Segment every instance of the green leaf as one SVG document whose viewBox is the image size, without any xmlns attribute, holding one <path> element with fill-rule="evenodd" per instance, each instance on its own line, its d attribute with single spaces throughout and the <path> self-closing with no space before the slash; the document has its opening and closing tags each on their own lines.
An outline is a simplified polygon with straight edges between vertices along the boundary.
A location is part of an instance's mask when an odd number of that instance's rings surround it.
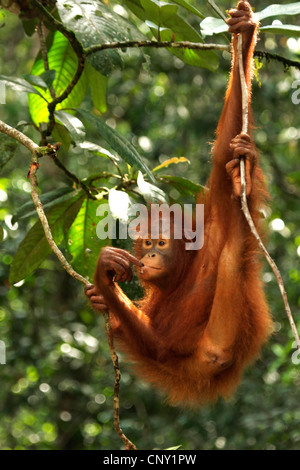
<svg viewBox="0 0 300 470">
<path fill-rule="evenodd" d="M 55 123 L 55 125 L 52 131 L 52 136 L 55 142 L 60 142 L 65 150 L 68 150 L 71 144 L 71 137 L 68 131 L 64 125 L 57 123 Z"/>
<path fill-rule="evenodd" d="M 193 13 L 197 16 L 201 18 L 205 18 L 205 17 L 198 9 L 191 5 L 187 2 L 183 0 L 173 0 L 174 2 L 175 3 L 179 5 L 185 9 Z"/>
<path fill-rule="evenodd" d="M 53 86 L 53 82 L 56 76 L 56 71 L 54 70 L 47 70 L 47 71 L 41 74 L 40 77 L 47 85 L 49 88 L 52 84 Z"/>
<path fill-rule="evenodd" d="M 24 79 L 33 85 L 45 89 L 49 88 L 48 87 L 47 83 L 44 81 L 42 77 L 38 77 L 34 75 L 29 74 L 25 74 L 27 75 L 24 75 Z"/>
<path fill-rule="evenodd" d="M 96 70 L 91 64 L 87 62 L 86 65 L 86 71 L 91 91 L 92 100 L 93 104 L 97 110 L 101 113 L 105 113 L 107 109 L 106 102 L 106 94 L 107 90 L 108 78 Z"/>
<path fill-rule="evenodd" d="M 101 218 L 95 214 L 100 204 L 107 204 L 107 200 L 97 201 L 85 198 L 81 208 L 76 217 L 67 235 L 67 245 L 69 253 L 72 255 L 72 264 L 74 268 L 84 276 L 92 280 L 96 264 L 101 248 L 109 243 L 109 240 L 101 240 L 97 237 L 96 230 L 97 225 Z"/>
<path fill-rule="evenodd" d="M 14 77 L 10 77 L 2 75 L 0 75 L 0 81 L 5 83 L 7 86 L 11 88 L 15 91 L 21 92 L 25 92 L 31 94 L 39 95 L 39 97 L 43 96 L 39 93 L 39 91 L 34 88 L 29 82 L 24 79 Z"/>
<path fill-rule="evenodd" d="M 281 24 L 273 24 L 275 25 L 265 26 L 264 26 L 259 29 L 263 32 L 268 33 L 280 34 L 283 35 L 296 37 L 300 37 L 300 26 Z"/>
<path fill-rule="evenodd" d="M 106 149 L 94 143 L 87 141 L 83 141 L 85 142 L 79 143 L 78 142 L 77 146 L 95 155 L 103 157 L 114 161 L 117 162 L 120 160 L 118 156 L 114 155 Z"/>
<path fill-rule="evenodd" d="M 257 13 L 258 19 L 262 20 L 268 17 L 284 15 L 296 15 L 300 13 L 300 2 L 294 2 L 296 3 L 285 4 L 279 5 L 281 4 L 274 4 L 270 5 L 260 12 Z"/>
<path fill-rule="evenodd" d="M 83 125 L 81 121 L 76 117 L 66 112 L 61 110 L 62 111 L 55 111 L 54 115 L 65 127 L 68 131 L 72 140 L 75 142 L 80 142 L 84 140 L 85 136 L 85 130 Z"/>
<path fill-rule="evenodd" d="M 172 16 L 176 14 L 179 8 L 175 5 L 161 1 L 155 0 L 141 0 L 141 4 L 145 11 L 148 19 L 149 19 L 158 25 L 164 24 L 167 19 Z"/>
<path fill-rule="evenodd" d="M 46 193 L 42 194 L 40 197 L 41 202 L 43 206 L 44 210 L 48 210 L 54 205 L 59 204 L 66 201 L 70 199 L 70 193 L 73 193 L 72 196 L 76 196 L 79 191 L 74 191 L 73 187 L 62 187 Z M 37 215 L 36 211 L 35 206 L 32 199 L 21 206 L 13 216 L 11 223 L 13 224 L 21 219 L 29 217 L 33 215 Z"/>
<path fill-rule="evenodd" d="M 10 284 L 15 284 L 26 277 L 39 267 L 42 262 L 47 258 L 52 251 L 47 241 L 40 220 L 32 227 L 19 247 L 11 265 L 9 280 Z M 66 201 L 51 208 L 47 214 L 47 217 L 54 240 L 57 244 L 61 243 L 64 237 L 76 216 L 82 204 L 83 198 L 82 192 L 78 192 L 76 196 Z"/>
<path fill-rule="evenodd" d="M 41 88 L 46 89 L 52 84 L 54 80 L 56 75 L 56 71 L 54 70 L 50 70 L 45 72 L 39 76 L 28 74 L 24 75 L 24 77 L 27 81 L 33 85 Z"/>
<path fill-rule="evenodd" d="M 86 119 L 93 128 L 97 130 L 100 134 L 106 141 L 119 155 L 119 156 L 131 166 L 136 165 L 139 170 L 146 173 L 153 182 L 155 181 L 153 176 L 149 168 L 145 164 L 140 156 L 137 151 L 130 142 L 126 140 L 123 136 L 113 129 L 104 123 L 101 119 L 82 109 L 77 109 L 78 113 L 82 116 L 82 118 Z"/>
<path fill-rule="evenodd" d="M 175 176 L 164 175 L 159 177 L 159 181 L 166 183 L 172 186 L 179 191 L 179 193 L 183 196 L 193 195 L 194 196 L 198 194 L 200 192 L 204 192 L 206 188 L 199 184 L 197 184 L 187 179 L 187 178 Z"/>
<path fill-rule="evenodd" d="M 200 23 L 200 27 L 201 33 L 205 36 L 210 36 L 214 34 L 218 34 L 223 33 L 228 31 L 228 27 L 226 23 L 222 19 L 213 17 L 207 17 Z"/>
<path fill-rule="evenodd" d="M 202 36 L 188 23 L 177 13 L 170 15 L 165 15 L 155 20 L 155 14 L 150 12 L 150 8 L 146 11 L 144 7 L 149 4 L 149 2 L 154 4 L 154 0 L 123 0 L 130 10 L 148 24 L 150 19 L 154 25 L 151 28 L 154 36 L 158 39 L 158 28 L 160 31 L 161 39 L 166 41 L 173 40 L 180 41 L 203 42 Z M 213 71 L 217 70 L 219 61 L 217 56 L 214 52 L 188 49 L 174 49 L 172 48 L 168 51 L 179 58 L 185 63 L 194 66 L 206 68 Z M 160 19 L 161 23 L 157 26 Z"/>
<path fill-rule="evenodd" d="M 156 186 L 145 181 L 144 182 L 143 176 L 141 172 L 139 172 L 137 180 L 138 189 L 137 192 L 139 192 L 148 203 L 168 203 L 168 197 L 165 192 Z"/>
<path fill-rule="evenodd" d="M 117 41 L 123 41 L 145 39 L 138 29 L 127 20 L 116 13 L 104 3 L 94 0 L 86 0 L 82 2 L 74 0 L 57 0 L 56 5 L 63 23 L 67 28 L 72 30 L 85 48 L 94 45 Z M 88 60 L 98 71 L 107 76 L 111 74 L 114 69 L 122 67 L 122 59 L 120 53 L 116 50 L 105 50 L 88 56 Z"/>
<path fill-rule="evenodd" d="M 4 230 L 1 224 L 0 227 L 0 243 L 3 241 L 4 237 Z"/>
<path fill-rule="evenodd" d="M 2 169 L 15 154 L 16 150 L 18 146 L 18 142 L 11 138 L 3 134 L 0 134 L 0 174 L 2 170 Z"/>
<path fill-rule="evenodd" d="M 69 42 L 61 33 L 57 31 L 54 36 L 53 42 L 48 54 L 49 69 L 56 71 L 55 78 L 52 84 L 54 91 L 57 96 L 61 95 L 73 79 L 77 69 L 78 59 Z M 45 90 L 39 88 L 40 94 L 44 97 L 44 101 L 40 96 L 29 94 L 29 110 L 34 123 L 38 125 L 49 120 L 49 114 L 46 101 L 51 102 L 52 98 L 49 89 Z M 74 108 L 80 105 L 84 97 L 88 87 L 88 82 L 85 70 L 78 82 L 68 97 L 61 103 L 57 104 L 56 111 L 65 108 Z M 43 60 L 40 56 L 34 64 L 30 74 L 40 77 L 45 77 L 45 70 Z"/>
</svg>

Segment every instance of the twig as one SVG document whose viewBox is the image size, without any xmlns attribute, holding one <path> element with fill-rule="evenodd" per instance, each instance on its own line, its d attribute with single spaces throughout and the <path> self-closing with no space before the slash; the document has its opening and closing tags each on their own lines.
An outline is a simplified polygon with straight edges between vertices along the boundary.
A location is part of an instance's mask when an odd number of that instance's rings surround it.
<svg viewBox="0 0 300 470">
<path fill-rule="evenodd" d="M 58 158 L 56 152 L 52 154 L 50 154 L 50 155 L 56 166 L 62 170 L 66 175 L 69 178 L 82 188 L 84 190 L 90 200 L 91 199 L 95 200 L 97 199 L 92 193 L 88 186 L 87 186 L 74 174 L 68 170 Z"/>
<path fill-rule="evenodd" d="M 243 212 L 248 223 L 252 233 L 256 239 L 264 254 L 269 264 L 272 269 L 278 284 L 283 300 L 285 308 L 299 352 L 300 350 L 300 341 L 297 329 L 292 315 L 284 285 L 279 269 L 269 254 L 262 241 L 257 231 L 250 213 L 247 202 L 246 191 L 245 166 L 244 158 L 240 158 L 241 189 L 241 204 Z M 238 39 L 238 46 L 239 66 L 242 95 L 242 132 L 248 133 L 248 93 L 243 64 L 242 45 L 242 35 L 240 33 Z"/>
</svg>

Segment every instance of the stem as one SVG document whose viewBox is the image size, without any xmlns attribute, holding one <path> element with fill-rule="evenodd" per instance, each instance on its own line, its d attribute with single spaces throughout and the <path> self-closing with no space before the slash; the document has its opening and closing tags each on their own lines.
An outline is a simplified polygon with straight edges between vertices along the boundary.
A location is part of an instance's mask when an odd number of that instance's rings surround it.
<svg viewBox="0 0 300 470">
<path fill-rule="evenodd" d="M 69 171 L 57 157 L 56 153 L 54 153 L 50 155 L 56 166 L 62 170 L 66 175 L 69 178 L 82 188 L 84 190 L 90 200 L 91 199 L 95 200 L 97 199 L 92 193 L 88 187 L 74 174 Z"/>
<path fill-rule="evenodd" d="M 269 254 L 262 241 L 257 231 L 250 213 L 247 202 L 246 191 L 245 168 L 244 158 L 240 158 L 241 189 L 241 203 L 242 209 L 251 231 L 257 241 L 274 273 L 276 279 L 282 296 L 285 308 L 298 349 L 300 352 L 300 341 L 297 329 L 292 315 L 284 285 L 279 269 Z M 248 92 L 244 72 L 242 50 L 242 35 L 239 33 L 238 40 L 239 68 L 242 94 L 242 132 L 248 133 Z"/>
</svg>

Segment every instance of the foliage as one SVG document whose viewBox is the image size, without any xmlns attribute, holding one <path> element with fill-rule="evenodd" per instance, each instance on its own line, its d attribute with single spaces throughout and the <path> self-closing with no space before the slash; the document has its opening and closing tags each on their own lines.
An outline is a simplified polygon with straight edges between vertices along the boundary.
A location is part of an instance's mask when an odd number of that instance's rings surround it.
<svg viewBox="0 0 300 470">
<path fill-rule="evenodd" d="M 42 202 L 56 242 L 77 271 L 91 279 L 97 256 L 104 242 L 95 236 L 97 206 L 106 202 L 112 192 L 117 198 L 126 192 L 133 201 L 149 201 L 163 196 L 179 202 L 193 201 L 209 173 L 209 146 L 221 109 L 229 65 L 229 53 L 218 51 L 217 45 L 228 45 L 229 37 L 224 31 L 224 24 L 210 7 L 199 2 L 143 0 L 116 2 L 58 0 L 55 9 L 42 7 L 38 1 L 28 2 L 19 16 L 2 9 L 0 37 L 4 50 L 0 62 L 0 101 L 5 88 L 6 103 L 1 105 L 2 119 L 28 136 L 39 145 L 62 143 L 55 159 L 46 153 L 40 158 L 38 176 Z M 0 309 L 0 338 L 6 344 L 6 364 L 1 366 L 0 448 L 65 449 L 118 449 L 121 445 L 112 428 L 113 373 L 101 318 L 96 317 L 85 303 L 81 286 L 67 275 L 53 256 L 35 212 L 26 175 L 30 164 L 30 152 L 10 137 L 0 134 L 0 222 L 1 294 L 6 301 Z M 300 408 L 296 390 L 300 377 L 292 338 L 276 282 L 266 265 L 264 276 L 266 290 L 276 322 L 276 333 L 263 352 L 261 361 L 249 369 L 235 397 L 228 403 L 220 402 L 213 407 L 192 412 L 169 407 L 144 384 L 133 377 L 122 363 L 121 404 L 121 426 L 139 448 L 163 448 L 180 445 L 185 449 L 296 449 L 299 445 Z M 260 85 L 254 84 L 254 112 L 258 126 L 255 133 L 272 198 L 272 212 L 267 213 L 270 229 L 269 251 L 281 269 L 295 319 L 300 306 L 299 287 L 300 236 L 297 210 L 300 192 L 299 141 L 299 116 L 292 101 L 293 83 L 300 78 L 299 68 L 292 67 L 285 74 L 281 64 L 272 60 L 259 69 Z M 299 3 L 268 6 L 259 0 L 255 6 L 261 21 L 260 49 L 271 54 L 275 52 L 288 62 L 297 60 L 300 47 Z M 191 45 L 180 48 L 131 47 L 131 42 L 187 41 Z M 194 49 L 191 44 L 210 42 L 212 32 L 216 50 Z M 139 296 L 139 288 L 136 282 L 126 288 L 131 296 Z M 223 12 L 232 5 L 220 0 L 217 4 Z M 107 47 L 120 42 L 122 47 Z"/>
</svg>

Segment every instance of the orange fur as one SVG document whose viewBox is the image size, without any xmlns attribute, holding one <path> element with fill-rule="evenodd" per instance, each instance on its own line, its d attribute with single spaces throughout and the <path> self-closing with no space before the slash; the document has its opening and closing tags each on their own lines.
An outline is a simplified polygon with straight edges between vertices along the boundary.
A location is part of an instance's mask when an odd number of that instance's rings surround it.
<svg viewBox="0 0 300 470">
<path fill-rule="evenodd" d="M 213 151 L 213 167 L 209 183 L 209 189 L 205 195 L 199 195 L 197 203 L 205 203 L 205 232 L 203 248 L 197 252 L 185 251 L 182 241 L 174 240 L 174 256 L 178 270 L 175 281 L 166 291 L 145 282 L 145 296 L 138 306 L 120 300 L 120 288 L 113 283 L 104 282 L 105 263 L 100 256 L 95 276 L 95 284 L 104 297 L 114 322 L 114 334 L 123 349 L 134 362 L 134 369 L 143 377 L 166 394 L 170 402 L 191 405 L 212 402 L 221 396 L 228 397 L 234 390 L 239 382 L 244 368 L 258 356 L 261 346 L 266 340 L 272 329 L 272 322 L 264 295 L 260 275 L 260 266 L 257 243 L 251 233 L 240 207 L 240 200 L 232 194 L 232 181 L 226 172 L 225 166 L 234 156 L 229 145 L 234 137 L 240 133 L 242 125 L 241 96 L 239 75 L 236 58 L 236 36 L 233 40 L 233 63 L 223 111 L 217 129 L 217 136 Z M 252 190 L 248 200 L 249 207 L 256 226 L 260 225 L 259 209 L 267 194 L 257 159 L 251 176 Z M 247 2 L 239 2 L 237 9 L 248 11 L 253 25 L 243 32 L 245 73 L 249 90 L 251 85 L 253 52 L 256 40 L 256 27 Z M 141 259 L 139 242 L 136 243 L 136 256 Z"/>
</svg>

